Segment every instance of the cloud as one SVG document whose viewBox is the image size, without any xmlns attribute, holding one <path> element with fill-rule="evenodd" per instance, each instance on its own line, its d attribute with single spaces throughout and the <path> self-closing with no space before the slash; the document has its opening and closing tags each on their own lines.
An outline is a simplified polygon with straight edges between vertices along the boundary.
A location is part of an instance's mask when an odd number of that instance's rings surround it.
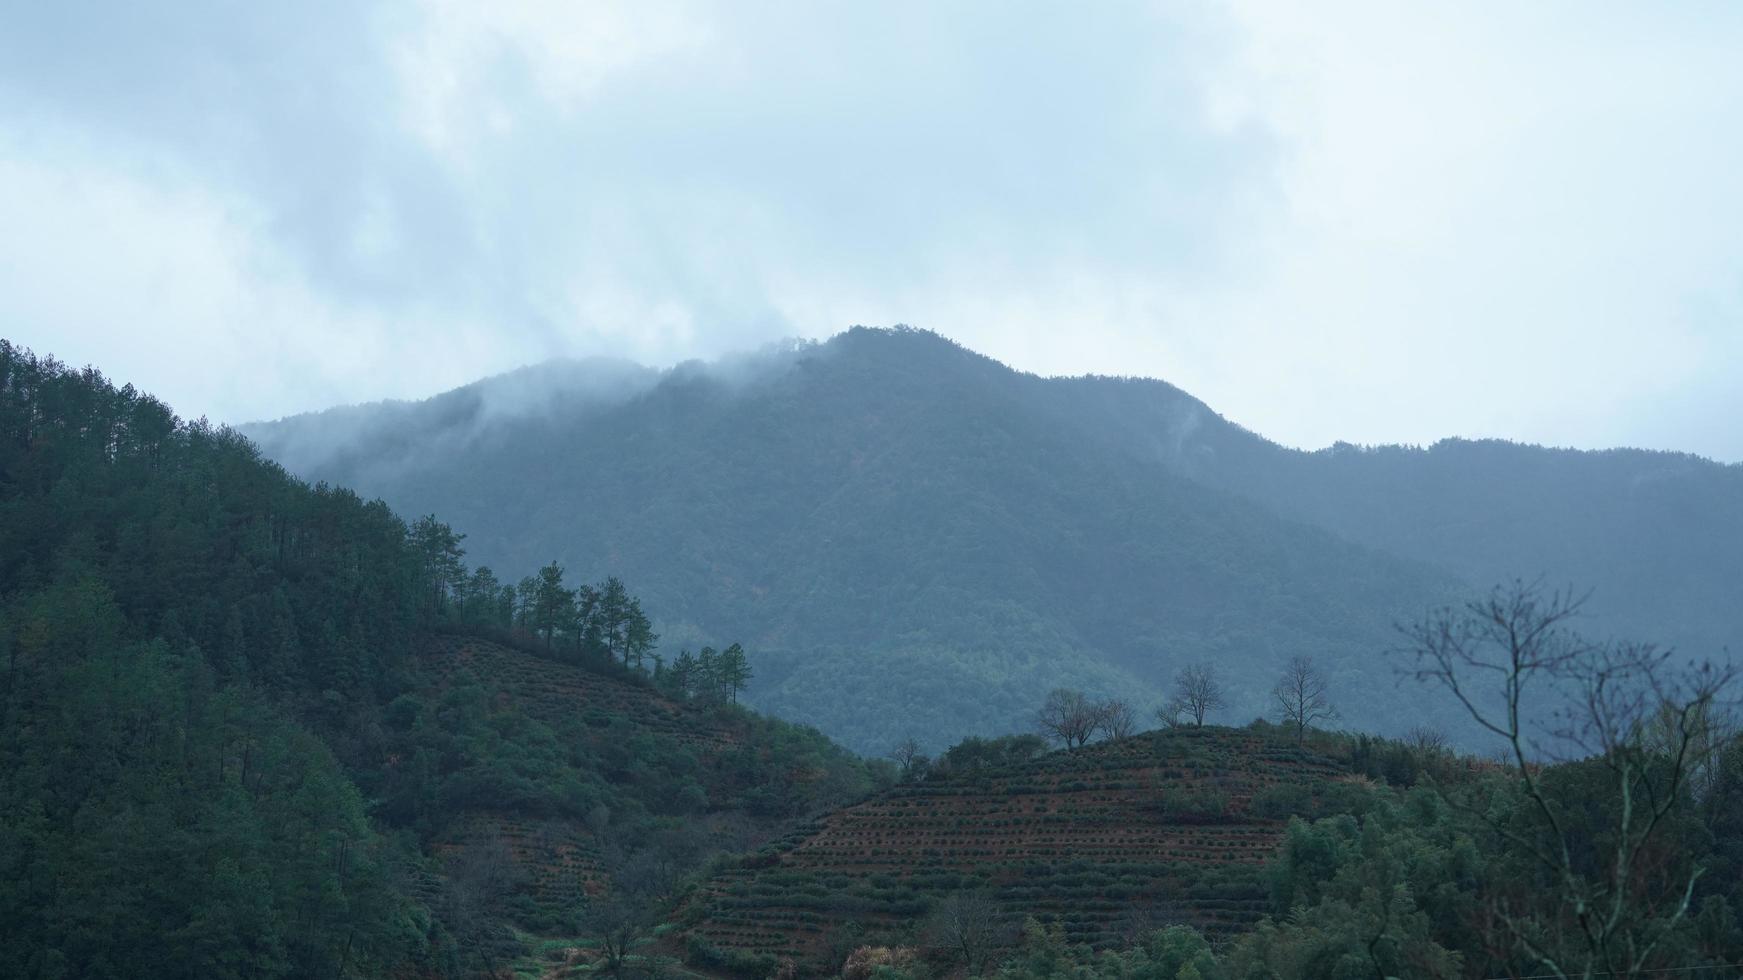
<svg viewBox="0 0 1743 980">
<path fill-rule="evenodd" d="M 1048 4 L 726 4 L 707 0 L 310 3 L 274 9 L 206 0 L 152 12 L 120 3 L 40 4 L 13 17 L 0 43 L 0 217 L 12 232 L 0 248 L 0 316 L 17 339 L 154 387 L 184 410 L 237 421 L 372 398 L 418 396 L 548 356 L 618 354 L 661 365 L 864 322 L 925 325 L 1028 370 L 1165 376 L 1255 429 L 1299 445 L 1492 434 L 1585 445 L 1637 442 L 1743 459 L 1739 261 L 1743 259 L 1737 48 L 1743 22 L 1725 5 L 1697 12 L 1566 4 L 1451 7 L 1115 4 L 1088 13 Z"/>
<path fill-rule="evenodd" d="M 39 326 L 14 336 L 74 363 L 90 363 L 149 390 L 177 391 L 177 410 L 198 416 L 210 405 L 255 405 L 288 411 L 310 401 L 333 402 L 380 385 L 379 366 L 390 362 L 402 378 L 433 377 L 457 383 L 470 375 L 455 362 L 487 356 L 502 340 L 475 325 L 449 322 L 440 348 L 420 344 L 414 317 L 405 319 L 334 301 L 310 284 L 284 252 L 271 247 L 270 218 L 245 200 L 226 199 L 187 177 L 136 178 L 126 167 L 64 148 L 25 159 L 0 158 L 0 211 L 8 227 L 32 229 L 29 235 L 0 235 L 0 290 L 10 323 L 20 323 L 28 313 Z"/>
<path fill-rule="evenodd" d="M 1280 136 L 1289 150 L 1279 176 L 1286 206 L 1264 238 L 1269 272 L 1249 290 L 1213 289 L 1196 297 L 1192 316 L 1225 325 L 1247 351 L 1266 352 L 1202 386 L 1214 405 L 1218 389 L 1272 390 L 1284 396 L 1258 409 L 1260 430 L 1295 430 L 1295 440 L 1319 445 L 1357 428 L 1348 419 L 1303 413 L 1292 426 L 1282 420 L 1301 399 L 1385 406 L 1389 417 L 1362 422 L 1371 440 L 1421 440 L 1424 433 L 1498 434 L 1587 445 L 1634 441 L 1743 457 L 1743 445 L 1725 419 L 1743 409 L 1736 371 L 1743 345 L 1737 307 L 1743 197 L 1725 176 L 1743 166 L 1743 139 L 1720 121 L 1738 119 L 1741 73 L 1732 54 L 1741 26 L 1734 10 L 1707 19 L 1587 5 L 1461 6 L 1426 12 L 1387 5 L 1347 4 L 1307 12 L 1256 4 L 1246 13 L 1246 56 L 1229 63 L 1225 99 Z M 1707 398 L 1714 414 L 1662 429 L 1647 422 L 1668 398 Z M 1233 366 L 1233 350 L 1205 360 Z"/>
<path fill-rule="evenodd" d="M 698 12 L 687 5 L 659 0 L 601 0 L 582 6 L 557 0 L 510 0 L 487 4 L 434 0 L 423 5 L 419 24 L 386 43 L 409 126 L 434 150 L 464 157 L 470 144 L 501 139 L 544 110 L 565 118 L 583 109 L 614 78 L 697 53 L 710 33 Z"/>
</svg>

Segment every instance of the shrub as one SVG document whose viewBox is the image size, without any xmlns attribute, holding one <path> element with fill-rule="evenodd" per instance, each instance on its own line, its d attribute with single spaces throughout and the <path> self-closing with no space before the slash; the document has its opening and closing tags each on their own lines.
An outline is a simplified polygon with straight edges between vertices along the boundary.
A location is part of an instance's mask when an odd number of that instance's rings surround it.
<svg viewBox="0 0 1743 980">
<path fill-rule="evenodd" d="M 1311 813 L 1314 803 L 1313 794 L 1307 786 L 1299 783 L 1279 783 L 1262 789 L 1253 795 L 1250 805 L 1250 812 L 1257 818 L 1282 820 L 1295 815 L 1305 815 Z"/>
<path fill-rule="evenodd" d="M 851 953 L 842 968 L 841 974 L 842 980 L 899 980 L 913 975 L 912 971 L 918 960 L 913 948 L 903 947 L 862 946 Z"/>
<path fill-rule="evenodd" d="M 1228 809 L 1228 798 L 1221 792 L 1211 789 L 1166 788 L 1161 791 L 1157 800 L 1157 807 L 1166 819 L 1180 823 L 1216 823 L 1224 819 Z"/>
</svg>

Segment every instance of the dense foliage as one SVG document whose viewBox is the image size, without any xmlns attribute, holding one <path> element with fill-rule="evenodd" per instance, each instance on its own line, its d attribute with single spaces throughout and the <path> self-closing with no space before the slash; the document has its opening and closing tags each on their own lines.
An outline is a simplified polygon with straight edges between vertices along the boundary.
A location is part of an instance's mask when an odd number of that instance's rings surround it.
<svg viewBox="0 0 1743 980">
<path fill-rule="evenodd" d="M 649 621 L 618 580 L 568 591 L 554 565 L 515 588 L 488 587 L 492 573 L 464 567 L 461 536 L 430 516 L 408 526 L 381 503 L 293 479 L 234 432 L 179 420 L 159 401 L 0 342 L 0 895 L 0 973 L 8 976 L 177 977 L 380 976 L 398 968 L 467 976 L 515 952 L 510 920 L 547 928 L 581 929 L 588 894 L 577 881 L 558 906 L 528 904 L 507 862 L 489 860 L 492 844 L 457 837 L 483 814 L 549 821 L 608 856 L 648 854 L 678 820 L 736 818 L 736 825 L 679 842 L 695 860 L 728 842 L 748 846 L 792 816 L 866 791 L 867 767 L 812 731 L 756 717 L 699 692 L 676 704 L 654 689 Z M 435 656 L 456 633 L 499 664 L 486 675 Z M 553 676 L 577 693 L 564 702 L 534 697 Z M 503 664 L 537 675 L 525 689 L 508 684 Z M 609 860 L 576 871 L 610 881 Z"/>
</svg>

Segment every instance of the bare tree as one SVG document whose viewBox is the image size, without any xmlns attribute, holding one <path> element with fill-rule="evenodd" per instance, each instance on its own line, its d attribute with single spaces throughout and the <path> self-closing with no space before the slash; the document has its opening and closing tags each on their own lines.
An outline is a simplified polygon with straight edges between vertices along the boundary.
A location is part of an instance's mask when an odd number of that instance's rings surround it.
<svg viewBox="0 0 1743 980">
<path fill-rule="evenodd" d="M 650 905 L 639 896 L 614 887 L 597 896 L 589 897 L 580 917 L 582 928 L 597 941 L 607 971 L 613 974 L 623 974 L 630 965 L 630 952 L 641 940 L 644 933 L 654 924 L 654 915 Z"/>
<path fill-rule="evenodd" d="M 1683 719 L 1672 704 L 1662 705 L 1642 733 L 1655 751 L 1669 754 L 1684 737 L 1684 728 L 1693 733 L 1688 739 L 1689 771 L 1686 779 L 1694 799 L 1710 804 L 1714 802 L 1724 780 L 1723 760 L 1726 752 L 1739 743 L 1740 732 L 1735 712 L 1722 710 L 1725 706 L 1714 703 L 1703 706 L 1689 718 Z"/>
<path fill-rule="evenodd" d="M 1324 675 L 1315 668 L 1311 658 L 1304 656 L 1293 657 L 1272 692 L 1280 717 L 1284 724 L 1294 728 L 1299 745 L 1304 739 L 1306 730 L 1317 722 L 1334 720 L 1340 716 L 1328 696 L 1329 685 Z"/>
<path fill-rule="evenodd" d="M 644 852 L 631 855 L 620 853 L 607 853 L 605 862 L 611 873 L 609 883 L 603 892 L 589 897 L 580 917 L 582 928 L 597 940 L 607 970 L 614 975 L 624 973 L 630 965 L 630 954 L 657 921 L 657 902 L 667 870 L 661 862 Z"/>
<path fill-rule="evenodd" d="M 1185 723 L 1182 717 L 1185 708 L 1177 699 L 1171 699 L 1156 708 L 1155 716 L 1162 725 L 1170 729 L 1180 727 Z"/>
<path fill-rule="evenodd" d="M 1709 719 L 1736 679 L 1735 667 L 1676 663 L 1667 651 L 1640 644 L 1592 644 L 1569 626 L 1584 598 L 1517 581 L 1463 607 L 1441 610 L 1406 631 L 1416 656 L 1418 677 L 1446 688 L 1477 724 L 1505 744 L 1505 766 L 1534 820 L 1524 827 L 1475 806 L 1461 810 L 1525 852 L 1544 872 L 1553 894 L 1533 894 L 1513 905 L 1500 898 L 1488 917 L 1495 939 L 1520 950 L 1556 978 L 1635 977 L 1650 973 L 1662 943 L 1686 918 L 1697 881 L 1706 868 L 1682 859 L 1666 828 L 1678 808 L 1689 804 L 1688 782 L 1698 771 Z M 1546 785 L 1543 761 L 1577 757 L 1603 774 L 1611 795 L 1603 834 L 1573 829 L 1572 809 L 1591 810 L 1589 799 L 1566 804 Z M 1546 903 L 1545 914 L 1531 915 L 1530 902 Z"/>
<path fill-rule="evenodd" d="M 982 894 L 969 892 L 956 892 L 944 899 L 925 920 L 922 932 L 929 944 L 961 957 L 968 972 L 974 974 L 985 968 L 987 957 L 1012 940 L 1011 923 L 994 901 Z"/>
<path fill-rule="evenodd" d="M 1184 667 L 1176 674 L 1174 698 L 1170 714 L 1176 717 L 1183 713 L 1192 717 L 1195 727 L 1202 727 L 1207 714 L 1227 706 L 1225 693 L 1216 675 L 1214 668 L 1205 664 L 1196 664 Z"/>
<path fill-rule="evenodd" d="M 501 905 L 524 880 L 524 872 L 516 863 L 506 842 L 501 837 L 485 836 L 461 845 L 444 862 L 444 878 L 437 909 L 462 953 L 474 957 L 484 975 L 495 975 L 501 965 L 512 958 L 518 944 L 513 935 L 501 922 L 499 912 Z"/>
<path fill-rule="evenodd" d="M 1406 746 L 1420 757 L 1436 757 L 1447 751 L 1449 743 L 1445 733 L 1429 726 L 1420 725 L 1412 728 L 1406 733 L 1402 740 Z"/>
<path fill-rule="evenodd" d="M 660 917 L 660 910 L 672 901 L 679 891 L 688 872 L 703 862 L 706 850 L 705 835 L 698 827 L 657 831 L 637 850 L 628 850 L 617 841 L 607 840 L 602 849 L 602 864 L 608 875 L 607 887 L 599 894 L 590 896 L 581 911 L 580 925 L 597 940 L 606 970 L 616 976 L 658 968 L 657 960 L 644 956 L 632 959 L 632 951 L 644 944 Z"/>
<path fill-rule="evenodd" d="M 1111 740 L 1125 738 L 1132 734 L 1136 727 L 1136 716 L 1129 702 L 1118 698 L 1110 698 L 1098 704 L 1098 730 Z"/>
<path fill-rule="evenodd" d="M 1037 713 L 1036 726 L 1043 735 L 1061 742 L 1068 748 L 1081 747 L 1095 735 L 1101 723 L 1101 707 L 1079 691 L 1060 688 L 1051 692 Z"/>
<path fill-rule="evenodd" d="M 912 777 L 917 770 L 924 769 L 929 761 L 927 756 L 923 753 L 919 744 L 912 736 L 907 736 L 886 755 L 899 766 L 901 775 L 904 779 Z"/>
</svg>

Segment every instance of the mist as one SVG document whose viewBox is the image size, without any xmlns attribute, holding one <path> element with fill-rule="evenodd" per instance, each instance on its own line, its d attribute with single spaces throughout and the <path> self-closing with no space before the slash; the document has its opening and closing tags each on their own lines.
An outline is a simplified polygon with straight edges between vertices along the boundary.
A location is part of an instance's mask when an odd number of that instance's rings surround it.
<svg viewBox="0 0 1743 980">
<path fill-rule="evenodd" d="M 381 399 L 419 399 L 545 359 L 613 357 L 664 368 L 789 337 L 826 338 L 855 323 L 916 323 L 1038 375 L 1131 374 L 1168 379 L 1278 442 L 1301 448 L 1491 437 L 1588 449 L 1635 445 L 1741 461 L 1736 271 L 1743 257 L 1736 58 L 1743 23 L 1728 5 L 1697 4 L 1673 15 L 1569 4 L 1427 12 L 1340 3 L 1310 16 L 1261 5 L 1124 5 L 1082 18 L 1042 5 L 866 12 L 831 4 L 798 15 L 709 3 L 493 4 L 487 12 L 398 0 L 377 5 L 314 3 L 274 15 L 208 2 L 149 19 L 122 4 L 62 4 L 20 12 L 0 41 L 0 212 L 20 234 L 0 246 L 0 315 L 22 342 L 76 363 L 100 363 L 196 414 L 235 423 Z"/>
</svg>

